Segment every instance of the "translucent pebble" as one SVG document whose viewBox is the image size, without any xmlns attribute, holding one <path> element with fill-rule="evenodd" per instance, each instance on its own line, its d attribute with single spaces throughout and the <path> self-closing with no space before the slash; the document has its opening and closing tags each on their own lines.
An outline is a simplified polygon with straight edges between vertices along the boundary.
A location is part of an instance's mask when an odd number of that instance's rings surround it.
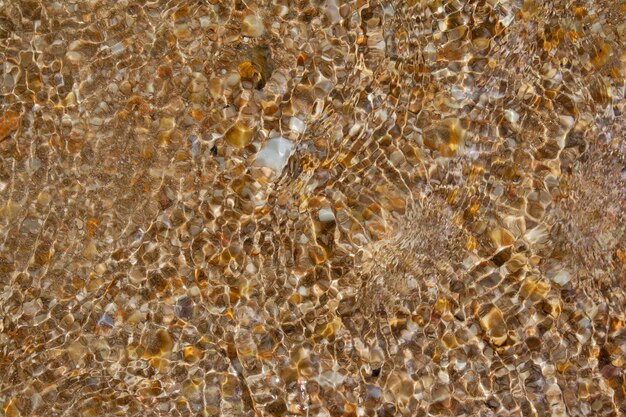
<svg viewBox="0 0 626 417">
<path fill-rule="evenodd" d="M 293 143 L 287 139 L 281 137 L 277 137 L 268 140 L 262 149 L 258 152 L 256 160 L 256 165 L 264 167 L 268 167 L 278 172 L 282 171 L 288 160 L 293 148 Z"/>
<path fill-rule="evenodd" d="M 337 23 L 341 21 L 341 17 L 339 12 L 339 8 L 336 0 L 330 0 L 326 2 L 326 14 L 331 23 L 333 24 Z"/>
<path fill-rule="evenodd" d="M 329 222 L 334 221 L 334 216 L 333 212 L 331 208 L 327 207 L 328 208 L 324 208 L 320 209 L 319 214 L 319 220 L 322 222 Z"/>
<path fill-rule="evenodd" d="M 562 286 L 566 285 L 571 279 L 571 276 L 569 272 L 565 270 L 562 270 L 552 277 L 551 280 L 556 283 Z"/>
<path fill-rule="evenodd" d="M 253 37 L 257 37 L 262 36 L 265 30 L 262 20 L 258 17 L 254 15 L 249 15 L 244 18 L 242 29 L 242 34 L 246 36 Z"/>
<path fill-rule="evenodd" d="M 289 122 L 289 127 L 292 131 L 300 133 L 304 132 L 305 128 L 305 125 L 303 121 L 298 118 L 294 116 L 293 118 L 292 116 Z"/>
<path fill-rule="evenodd" d="M 71 51 L 66 54 L 67 59 L 75 63 L 76 63 L 83 60 L 84 58 L 84 56 L 79 52 L 75 51 Z"/>
<path fill-rule="evenodd" d="M 242 148 L 248 145 L 252 139 L 254 132 L 251 128 L 241 123 L 237 123 L 226 132 L 225 137 L 226 141 L 232 146 L 238 148 Z"/>
<path fill-rule="evenodd" d="M 511 123 L 517 123 L 519 119 L 519 115 L 516 111 L 511 109 L 506 109 L 505 112 L 504 117 L 505 115 L 505 119 Z"/>
<path fill-rule="evenodd" d="M 111 46 L 111 51 L 113 55 L 122 53 L 125 49 L 125 46 L 123 42 L 119 42 Z"/>
</svg>

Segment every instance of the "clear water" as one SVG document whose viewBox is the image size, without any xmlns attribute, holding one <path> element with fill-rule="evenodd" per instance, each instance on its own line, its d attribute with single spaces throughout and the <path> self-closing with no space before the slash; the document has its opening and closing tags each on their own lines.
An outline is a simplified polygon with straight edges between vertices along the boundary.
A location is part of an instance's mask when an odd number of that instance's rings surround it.
<svg viewBox="0 0 626 417">
<path fill-rule="evenodd" d="M 56 1 L 0 0 L 0 315 L 0 415 L 10 416 L 617 416 L 626 413 L 626 246 L 625 43 L 624 5 L 614 1 L 420 0 L 394 1 Z"/>
</svg>

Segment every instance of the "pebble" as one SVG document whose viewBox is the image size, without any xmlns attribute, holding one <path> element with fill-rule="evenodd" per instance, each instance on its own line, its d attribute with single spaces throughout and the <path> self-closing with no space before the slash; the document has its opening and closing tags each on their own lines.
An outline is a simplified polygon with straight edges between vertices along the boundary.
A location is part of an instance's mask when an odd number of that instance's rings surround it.
<svg viewBox="0 0 626 417">
<path fill-rule="evenodd" d="M 290 118 L 289 125 L 290 130 L 291 130 L 298 133 L 303 133 L 305 130 L 305 125 L 303 121 L 298 118 L 294 116 Z"/>
<path fill-rule="evenodd" d="M 111 46 L 111 53 L 115 55 L 122 53 L 125 49 L 126 48 L 124 42 L 119 42 Z"/>
<path fill-rule="evenodd" d="M 7 111 L 0 119 L 0 140 L 2 140 L 8 136 L 14 131 L 18 128 L 19 122 L 19 115 L 15 112 Z"/>
<path fill-rule="evenodd" d="M 249 15 L 244 18 L 242 28 L 242 35 L 250 37 L 259 37 L 263 35 L 265 31 L 262 19 L 255 15 Z"/>
<path fill-rule="evenodd" d="M 252 139 L 254 134 L 254 130 L 240 122 L 238 122 L 226 132 L 225 137 L 226 141 L 232 146 L 238 148 L 242 148 L 246 146 L 250 143 Z"/>
<path fill-rule="evenodd" d="M 511 123 L 515 124 L 516 123 L 517 123 L 519 119 L 519 115 L 516 111 L 511 109 L 507 109 L 506 111 L 505 109 L 505 119 Z"/>
<path fill-rule="evenodd" d="M 323 222 L 331 222 L 335 220 L 334 214 L 331 208 L 330 207 L 326 207 L 319 210 L 319 212 L 318 216 L 320 221 Z"/>
<path fill-rule="evenodd" d="M 73 63 L 77 63 L 82 61 L 84 60 L 84 56 L 80 52 L 74 51 L 70 51 L 66 53 L 66 58 Z"/>
<path fill-rule="evenodd" d="M 568 271 L 564 270 L 562 270 L 552 277 L 551 278 L 552 281 L 562 286 L 566 285 L 571 279 L 571 275 Z"/>
<path fill-rule="evenodd" d="M 293 148 L 293 143 L 287 139 L 282 137 L 277 137 L 268 140 L 261 150 L 258 152 L 256 160 L 256 165 L 270 168 L 277 172 L 281 172 L 286 165 Z"/>
</svg>

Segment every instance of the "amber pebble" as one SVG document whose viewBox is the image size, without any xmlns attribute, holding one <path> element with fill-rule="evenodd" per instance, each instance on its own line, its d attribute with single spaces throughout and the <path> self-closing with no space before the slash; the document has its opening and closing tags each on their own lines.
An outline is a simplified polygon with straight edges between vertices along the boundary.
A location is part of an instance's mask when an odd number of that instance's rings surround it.
<svg viewBox="0 0 626 417">
<path fill-rule="evenodd" d="M 250 83 L 255 88 L 260 89 L 264 87 L 266 82 L 271 75 L 273 68 L 271 61 L 271 48 L 261 45 L 253 48 L 243 55 L 247 58 L 247 59 L 239 63 L 238 70 L 241 80 Z"/>
<path fill-rule="evenodd" d="M 263 82 L 263 77 L 259 68 L 250 61 L 244 61 L 238 65 L 238 71 L 240 76 L 243 81 L 247 81 L 251 83 L 255 87 L 259 86 Z"/>
<path fill-rule="evenodd" d="M 170 352 L 173 346 L 173 342 L 170 335 L 168 331 L 163 329 L 160 329 L 156 331 L 149 331 L 147 335 L 144 336 L 143 341 L 143 346 L 145 347 L 145 351 L 144 356 L 148 358 L 152 358 L 161 356 L 166 354 Z"/>
<path fill-rule="evenodd" d="M 280 376 L 283 381 L 287 384 L 292 383 L 298 380 L 298 370 L 290 366 L 288 367 L 282 367 L 280 371 Z"/>
<path fill-rule="evenodd" d="M 541 346 L 541 340 L 538 338 L 534 336 L 530 336 L 525 340 L 526 344 L 530 350 L 538 350 Z"/>
<path fill-rule="evenodd" d="M 496 227 L 490 232 L 490 236 L 494 244 L 498 247 L 505 247 L 510 245 L 514 243 L 514 238 L 512 234 L 508 231 L 500 227 Z"/>
<path fill-rule="evenodd" d="M 171 67 L 167 65 L 162 65 L 157 68 L 157 73 L 159 77 L 165 79 L 165 78 L 169 78 L 172 76 L 173 72 Z"/>
<path fill-rule="evenodd" d="M 332 338 L 341 326 L 341 320 L 338 316 L 333 322 L 318 325 L 315 330 L 315 333 L 323 338 Z"/>
<path fill-rule="evenodd" d="M 185 361 L 190 362 L 196 362 L 203 358 L 204 354 L 204 352 L 198 348 L 194 346 L 188 346 L 183 349 L 183 356 Z"/>
<path fill-rule="evenodd" d="M 327 256 L 326 252 L 322 247 L 318 246 L 314 246 L 309 249 L 309 257 L 314 264 L 317 265 L 321 264 L 326 260 Z"/>
<path fill-rule="evenodd" d="M 8 200 L 0 210 L 0 219 L 5 219 L 3 218 L 11 219 L 15 218 L 22 212 L 22 208 L 19 204 L 12 200 Z"/>
<path fill-rule="evenodd" d="M 266 407 L 267 412 L 273 416 L 284 416 L 286 415 L 288 410 L 285 402 L 281 399 L 280 399 L 268 404 Z"/>
<path fill-rule="evenodd" d="M 459 346 L 458 342 L 454 334 L 450 333 L 447 333 L 443 336 L 442 341 L 444 345 L 447 349 L 453 349 Z"/>
<path fill-rule="evenodd" d="M 306 55 L 301 53 L 297 55 L 297 63 L 299 66 L 303 66 L 306 60 Z"/>
<path fill-rule="evenodd" d="M 3 408 L 4 408 L 4 413 L 6 417 L 19 417 L 22 415 L 17 407 L 15 398 L 10 400 L 6 401 Z"/>
<path fill-rule="evenodd" d="M 606 106 L 610 102 L 612 97 L 610 87 L 603 78 L 597 78 L 590 84 L 589 90 L 594 101 L 602 106 Z"/>
<path fill-rule="evenodd" d="M 494 305 L 488 312 L 481 317 L 480 322 L 481 326 L 487 333 L 491 340 L 495 345 L 499 345 L 503 344 L 507 337 L 507 327 L 501 310 Z"/>
<path fill-rule="evenodd" d="M 240 122 L 238 122 L 233 126 L 226 132 L 225 137 L 227 143 L 234 147 L 239 148 L 243 148 L 247 146 L 251 141 L 254 135 L 254 130 Z"/>
<path fill-rule="evenodd" d="M 176 21 L 179 20 L 185 19 L 189 14 L 189 9 L 187 6 L 184 6 L 180 7 L 171 15 L 172 19 Z"/>
<path fill-rule="evenodd" d="M 533 277 L 527 277 L 523 282 L 520 291 L 524 298 L 530 298 L 534 300 L 545 297 L 548 292 L 550 288 L 550 284 L 546 282 L 537 280 Z"/>
<path fill-rule="evenodd" d="M 19 124 L 19 117 L 18 113 L 11 111 L 7 111 L 0 119 L 0 141 L 4 140 L 7 137 L 14 131 L 18 128 Z"/>
</svg>

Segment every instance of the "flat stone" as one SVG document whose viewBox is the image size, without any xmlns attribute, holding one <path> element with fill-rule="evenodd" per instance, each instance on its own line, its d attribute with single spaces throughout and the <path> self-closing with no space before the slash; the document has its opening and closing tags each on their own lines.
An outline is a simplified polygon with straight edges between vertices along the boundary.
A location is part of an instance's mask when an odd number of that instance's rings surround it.
<svg viewBox="0 0 626 417">
<path fill-rule="evenodd" d="M 281 172 L 287 163 L 293 149 L 293 143 L 287 139 L 282 137 L 277 137 L 268 140 L 263 147 L 258 153 L 255 163 L 258 166 L 267 167 L 272 169 L 277 172 Z"/>
</svg>

